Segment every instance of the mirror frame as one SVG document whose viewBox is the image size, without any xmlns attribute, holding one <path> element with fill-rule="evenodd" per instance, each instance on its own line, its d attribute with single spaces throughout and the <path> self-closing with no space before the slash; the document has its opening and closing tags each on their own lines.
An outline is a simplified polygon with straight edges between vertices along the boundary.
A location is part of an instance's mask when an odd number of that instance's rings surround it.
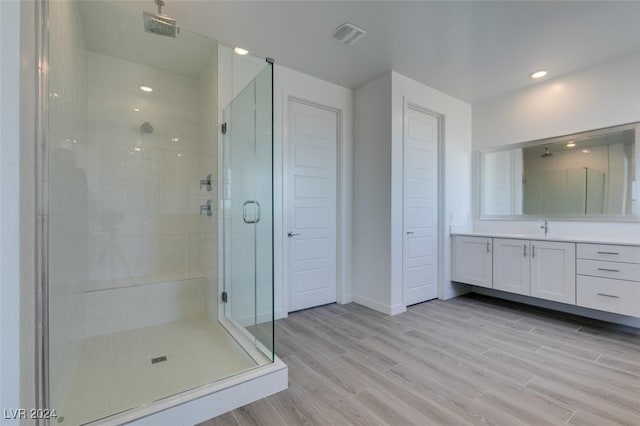
<svg viewBox="0 0 640 426">
<path fill-rule="evenodd" d="M 475 175 L 477 179 L 476 189 L 474 197 L 479 220 L 490 221 L 516 221 L 520 220 L 525 221 L 550 219 L 568 221 L 607 222 L 640 222 L 640 214 L 634 215 L 561 215 L 555 214 L 543 215 L 531 214 L 509 215 L 484 215 L 483 192 L 484 158 L 486 154 L 508 151 L 519 148 L 524 148 L 568 141 L 575 138 L 588 136 L 593 137 L 604 135 L 613 131 L 618 132 L 637 128 L 640 133 L 640 121 L 568 134 L 488 148 L 476 151 L 477 159 L 473 162 L 478 166 Z M 640 146 L 636 145 L 635 149 L 636 163 L 640 158 Z M 640 175 L 640 164 L 636 164 L 636 171 Z M 636 176 L 637 182 L 640 186 L 640 176 Z"/>
</svg>

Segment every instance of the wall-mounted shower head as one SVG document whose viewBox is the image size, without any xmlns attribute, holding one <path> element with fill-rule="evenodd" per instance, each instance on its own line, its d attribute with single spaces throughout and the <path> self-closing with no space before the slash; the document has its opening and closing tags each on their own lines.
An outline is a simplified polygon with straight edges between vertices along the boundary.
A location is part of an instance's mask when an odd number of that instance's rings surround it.
<svg viewBox="0 0 640 426">
<path fill-rule="evenodd" d="M 548 147 L 545 147 L 545 151 L 544 153 L 539 156 L 543 158 L 548 158 L 553 156 L 553 153 L 551 153 Z"/>
<path fill-rule="evenodd" d="M 143 22 L 145 31 L 154 34 L 175 38 L 177 33 L 179 32 L 176 24 L 176 20 L 165 15 L 161 11 L 162 6 L 165 4 L 163 0 L 154 0 L 158 7 L 158 13 L 155 14 L 147 12 L 143 12 Z"/>
<path fill-rule="evenodd" d="M 148 122 L 144 122 L 140 127 L 140 132 L 143 134 L 150 134 L 152 133 L 154 129 L 152 125 Z"/>
</svg>

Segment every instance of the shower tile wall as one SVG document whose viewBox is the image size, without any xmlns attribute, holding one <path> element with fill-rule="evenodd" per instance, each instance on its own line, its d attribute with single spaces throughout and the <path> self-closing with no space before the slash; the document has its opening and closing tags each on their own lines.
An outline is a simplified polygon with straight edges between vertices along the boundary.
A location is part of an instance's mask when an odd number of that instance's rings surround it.
<svg viewBox="0 0 640 426">
<path fill-rule="evenodd" d="M 88 68 L 88 174 L 87 179 L 89 199 L 89 279 L 85 286 L 85 337 L 167 322 L 181 318 L 203 316 L 206 309 L 205 290 L 208 260 L 203 245 L 214 235 L 214 229 L 204 233 L 213 220 L 198 213 L 207 193 L 199 187 L 199 180 L 203 178 L 198 103 L 198 81 L 194 78 L 160 70 L 90 51 L 87 56 Z M 154 128 L 152 133 L 143 133 L 139 127 L 147 121 Z M 142 85 L 154 88 L 150 93 L 139 90 Z"/>
<path fill-rule="evenodd" d="M 206 286 L 205 293 L 208 306 L 207 311 L 211 322 L 217 322 L 218 314 L 218 266 L 217 262 L 218 244 L 218 238 L 222 239 L 222 235 L 217 234 L 218 225 L 217 210 L 219 202 L 218 193 L 218 137 L 219 133 L 218 112 L 218 55 L 216 46 L 216 51 L 212 53 L 211 57 L 202 70 L 198 78 L 199 109 L 199 124 L 201 144 L 200 169 L 200 175 L 204 178 L 207 174 L 212 173 L 213 181 L 211 193 L 202 192 L 200 200 L 203 204 L 208 197 L 216 207 L 213 217 L 205 223 L 202 235 L 202 250 L 200 254 L 206 280 Z"/>
</svg>

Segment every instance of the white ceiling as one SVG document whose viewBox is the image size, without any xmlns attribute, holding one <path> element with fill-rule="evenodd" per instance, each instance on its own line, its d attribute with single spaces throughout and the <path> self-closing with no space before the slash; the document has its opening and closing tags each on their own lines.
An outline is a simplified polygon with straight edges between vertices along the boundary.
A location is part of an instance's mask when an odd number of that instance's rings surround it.
<svg viewBox="0 0 640 426">
<path fill-rule="evenodd" d="M 566 2 L 521 1 L 507 2 L 473 1 L 414 2 L 394 1 L 208 1 L 166 0 L 165 12 L 178 20 L 178 25 L 218 40 L 224 44 L 243 47 L 260 56 L 273 57 L 278 64 L 354 89 L 391 69 L 468 102 L 476 102 L 533 84 L 528 75 L 541 67 L 549 70 L 549 79 L 623 55 L 640 51 L 640 1 L 617 2 L 613 1 Z M 367 29 L 367 35 L 353 46 L 346 46 L 330 38 L 330 33 L 345 20 Z M 117 2 L 134 11 L 154 10 L 153 0 Z"/>
</svg>

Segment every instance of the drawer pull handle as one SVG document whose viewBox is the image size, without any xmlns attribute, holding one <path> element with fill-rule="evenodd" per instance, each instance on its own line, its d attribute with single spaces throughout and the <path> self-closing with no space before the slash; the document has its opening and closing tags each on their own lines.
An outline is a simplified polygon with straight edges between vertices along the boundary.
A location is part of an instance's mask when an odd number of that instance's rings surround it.
<svg viewBox="0 0 640 426">
<path fill-rule="evenodd" d="M 597 295 L 611 298 L 619 298 L 619 296 L 613 295 L 602 293 L 597 293 Z"/>
<path fill-rule="evenodd" d="M 600 271 L 613 272 L 620 272 L 620 271 L 615 269 L 601 268 L 596 268 Z"/>
<path fill-rule="evenodd" d="M 619 253 L 617 252 L 598 251 L 597 253 L 599 254 L 612 255 L 619 255 Z"/>
</svg>

